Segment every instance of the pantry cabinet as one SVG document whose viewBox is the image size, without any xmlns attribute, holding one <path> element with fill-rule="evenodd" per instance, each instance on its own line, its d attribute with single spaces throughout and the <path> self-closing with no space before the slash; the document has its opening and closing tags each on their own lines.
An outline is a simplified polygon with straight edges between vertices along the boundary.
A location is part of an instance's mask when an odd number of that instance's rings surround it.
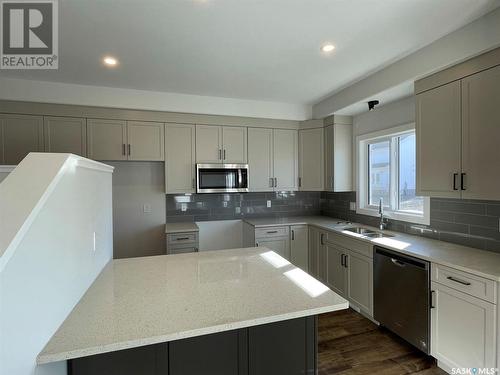
<svg viewBox="0 0 500 375">
<path fill-rule="evenodd" d="M 324 151 L 324 128 L 318 128 L 299 130 L 299 189 L 305 191 L 324 191 L 324 162 L 325 158 Z"/>
<path fill-rule="evenodd" d="M 43 126 L 43 118 L 40 116 L 22 115 L 0 114 L 0 164 L 9 165 L 17 165 L 29 152 L 44 152 Z"/>
<path fill-rule="evenodd" d="M 87 119 L 87 133 L 88 157 L 97 160 L 125 160 L 148 161 L 160 161 L 164 160 L 164 123 L 115 120 L 99 119 Z"/>
<path fill-rule="evenodd" d="M 247 163 L 247 127 L 241 127 L 217 126 L 207 125 L 196 125 L 196 157 L 197 163 L 221 163 L 236 164 Z"/>
<path fill-rule="evenodd" d="M 195 186 L 195 129 L 195 125 L 183 124 L 167 124 L 165 130 L 165 185 L 167 194 L 182 193 L 193 193 L 196 191 Z"/>
<path fill-rule="evenodd" d="M 71 153 L 82 156 L 87 156 L 86 137 L 86 121 L 84 118 L 64 117 L 44 117 L 44 149 L 46 152 L 65 153 Z"/>
<path fill-rule="evenodd" d="M 298 145 L 297 134 L 297 130 L 268 129 L 262 128 L 248 128 L 248 153 L 249 175 L 249 188 L 251 192 L 267 191 L 297 190 L 298 183 L 297 178 L 298 154 L 297 149 Z"/>
<path fill-rule="evenodd" d="M 455 81 L 419 92 L 416 96 L 417 173 L 417 193 L 424 196 L 493 200 L 500 200 L 500 178 L 497 173 L 491 172 L 500 169 L 500 149 L 497 144 L 500 137 L 500 105 L 500 64 Z"/>
</svg>

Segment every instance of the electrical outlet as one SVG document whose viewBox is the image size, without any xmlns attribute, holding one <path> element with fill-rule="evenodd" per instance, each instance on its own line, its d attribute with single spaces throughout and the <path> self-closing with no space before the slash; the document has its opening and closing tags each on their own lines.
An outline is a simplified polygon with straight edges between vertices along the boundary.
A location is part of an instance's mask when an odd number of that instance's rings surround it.
<svg viewBox="0 0 500 375">
<path fill-rule="evenodd" d="M 353 211 L 357 210 L 356 209 L 356 202 L 350 202 L 349 207 L 350 205 L 350 210 Z"/>
<path fill-rule="evenodd" d="M 181 206 L 181 211 L 183 212 L 187 211 L 187 205 L 186 203 L 182 203 Z"/>
<path fill-rule="evenodd" d="M 271 208 L 271 200 L 267 200 L 267 208 Z"/>
<path fill-rule="evenodd" d="M 235 212 L 236 214 L 240 214 L 241 212 L 241 207 L 237 206 L 236 208 L 235 206 Z"/>
<path fill-rule="evenodd" d="M 228 202 L 227 201 L 223 201 L 223 207 L 227 208 L 228 206 Z"/>
<path fill-rule="evenodd" d="M 146 213 L 150 213 L 152 212 L 152 208 L 150 204 L 143 204 L 143 212 Z"/>
</svg>

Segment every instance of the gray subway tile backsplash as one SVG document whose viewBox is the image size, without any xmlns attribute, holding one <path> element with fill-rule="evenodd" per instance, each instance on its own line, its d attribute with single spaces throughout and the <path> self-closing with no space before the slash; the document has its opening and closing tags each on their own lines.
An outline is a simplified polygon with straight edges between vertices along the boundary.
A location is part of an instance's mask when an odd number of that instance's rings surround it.
<svg viewBox="0 0 500 375">
<path fill-rule="evenodd" d="M 167 222 L 188 221 L 228 220 L 255 217 L 279 217 L 309 215 L 324 215 L 378 227 L 379 219 L 375 217 L 357 214 L 349 209 L 349 202 L 356 202 L 356 192 L 335 193 L 327 192 L 264 192 L 260 193 L 204 194 L 178 195 L 170 194 L 166 196 Z M 388 229 L 464 245 L 500 253 L 500 234 L 499 230 L 500 210 L 500 202 L 494 201 L 483 201 L 431 198 L 430 209 L 431 224 L 427 226 L 394 220 L 390 220 Z M 271 200 L 271 208 L 267 207 L 267 200 Z"/>
<path fill-rule="evenodd" d="M 500 201 L 484 201 L 431 198 L 430 203 L 430 225 L 419 225 L 390 219 L 388 229 L 416 235 L 491 251 L 500 252 L 500 234 L 499 230 L 500 210 Z M 322 215 L 344 219 L 369 225 L 378 226 L 378 218 L 359 214 L 349 210 L 349 202 L 356 202 L 356 192 L 335 193 L 323 192 L 321 196 Z"/>
</svg>

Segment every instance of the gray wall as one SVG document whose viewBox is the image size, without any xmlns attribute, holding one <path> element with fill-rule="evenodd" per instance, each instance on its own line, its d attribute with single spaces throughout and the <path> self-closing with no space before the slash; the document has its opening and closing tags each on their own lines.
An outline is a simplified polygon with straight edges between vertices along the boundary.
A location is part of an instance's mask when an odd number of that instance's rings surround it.
<svg viewBox="0 0 500 375">
<path fill-rule="evenodd" d="M 114 166 L 115 170 L 113 176 L 113 212 L 114 258 L 119 258 L 156 255 L 165 253 L 165 236 L 164 231 L 166 219 L 165 214 L 164 162 L 132 162 L 107 162 L 107 164 Z M 143 204 L 150 204 L 152 213 L 143 213 Z"/>
</svg>

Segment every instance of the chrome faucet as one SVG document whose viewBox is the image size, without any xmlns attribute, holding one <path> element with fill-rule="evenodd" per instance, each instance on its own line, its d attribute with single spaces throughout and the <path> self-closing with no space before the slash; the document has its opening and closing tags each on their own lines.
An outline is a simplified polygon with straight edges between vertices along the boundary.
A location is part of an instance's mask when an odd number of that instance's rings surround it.
<svg viewBox="0 0 500 375">
<path fill-rule="evenodd" d="M 383 203 L 383 198 L 380 198 L 379 203 L 379 209 L 380 221 L 379 228 L 380 230 L 384 230 L 386 228 L 387 224 L 387 219 L 384 218 Z"/>
</svg>

